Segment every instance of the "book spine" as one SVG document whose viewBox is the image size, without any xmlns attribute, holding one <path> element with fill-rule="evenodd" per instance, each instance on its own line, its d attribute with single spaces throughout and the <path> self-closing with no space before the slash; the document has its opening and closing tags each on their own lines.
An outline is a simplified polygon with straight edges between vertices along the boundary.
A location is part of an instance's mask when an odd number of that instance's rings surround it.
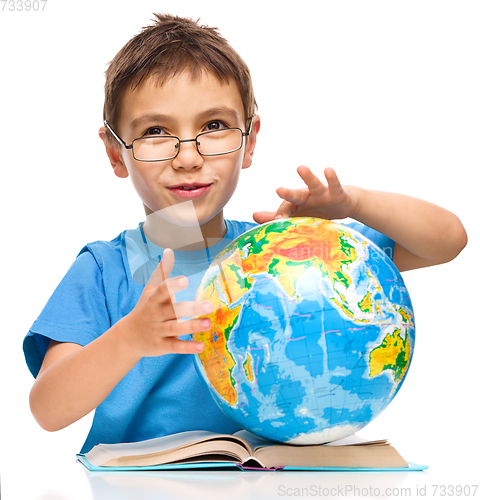
<svg viewBox="0 0 480 500">
<path fill-rule="evenodd" d="M 269 471 L 273 472 L 278 471 L 283 469 L 283 467 L 275 467 L 271 468 L 263 467 L 251 467 L 245 466 L 240 463 L 238 463 L 234 464 L 242 470 L 247 471 Z"/>
</svg>

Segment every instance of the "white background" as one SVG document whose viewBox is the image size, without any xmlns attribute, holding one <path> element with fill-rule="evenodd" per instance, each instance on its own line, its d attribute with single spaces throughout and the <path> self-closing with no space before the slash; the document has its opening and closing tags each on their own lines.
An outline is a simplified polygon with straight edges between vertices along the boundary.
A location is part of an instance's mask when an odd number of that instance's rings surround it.
<svg viewBox="0 0 480 500">
<path fill-rule="evenodd" d="M 0 3 L 0 139 L 2 228 L 1 469 L 4 500 L 90 498 L 92 483 L 74 461 L 89 428 L 92 415 L 54 435 L 41 430 L 29 413 L 28 394 L 33 381 L 23 358 L 21 341 L 83 244 L 98 239 L 110 239 L 143 219 L 142 207 L 128 180 L 115 178 L 96 131 L 102 124 L 104 70 L 119 49 L 160 11 L 199 18 L 207 25 L 218 27 L 251 68 L 262 124 L 253 166 L 242 173 L 240 186 L 226 210 L 226 217 L 250 220 L 254 210 L 275 210 L 280 202 L 274 190 L 279 186 L 301 187 L 296 167 L 305 163 L 321 176 L 325 167 L 334 167 L 343 183 L 413 195 L 447 207 L 460 217 L 469 235 L 469 245 L 456 260 L 443 266 L 403 273 L 416 312 L 417 338 L 413 363 L 403 388 L 388 409 L 360 434 L 373 438 L 388 438 L 407 460 L 430 465 L 429 472 L 402 476 L 414 494 L 418 485 L 478 483 L 478 351 L 479 347 L 478 294 L 478 183 L 480 168 L 480 4 L 476 1 L 283 1 L 203 2 L 183 1 L 66 1 L 48 0 L 43 12 L 8 11 L 12 3 Z M 144 478 L 142 492 L 163 491 L 163 498 L 226 495 L 280 497 L 280 476 L 222 476 L 220 483 L 195 474 L 182 479 Z M 329 479 L 331 485 L 345 483 L 345 476 L 302 476 L 303 487 Z M 354 476 L 361 484 L 390 480 L 390 476 Z M 129 498 L 125 484 L 112 496 Z"/>
</svg>

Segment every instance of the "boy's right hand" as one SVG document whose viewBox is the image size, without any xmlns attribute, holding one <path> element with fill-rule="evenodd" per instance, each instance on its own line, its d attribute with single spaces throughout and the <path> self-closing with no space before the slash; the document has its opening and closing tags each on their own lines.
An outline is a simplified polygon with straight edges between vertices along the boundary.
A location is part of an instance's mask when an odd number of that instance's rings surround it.
<svg viewBox="0 0 480 500">
<path fill-rule="evenodd" d="M 139 358 L 144 357 L 158 356 L 170 353 L 190 354 L 202 352 L 205 346 L 202 342 L 178 339 L 178 336 L 206 331 L 211 328 L 211 320 L 207 318 L 202 318 L 181 320 L 180 318 L 203 316 L 212 313 L 215 306 L 209 301 L 176 302 L 174 294 L 188 286 L 188 279 L 184 276 L 180 276 L 170 279 L 169 277 L 174 265 L 174 252 L 170 249 L 165 249 L 162 259 L 147 283 L 134 309 L 117 323 L 121 334 L 128 348 L 133 350 Z"/>
</svg>

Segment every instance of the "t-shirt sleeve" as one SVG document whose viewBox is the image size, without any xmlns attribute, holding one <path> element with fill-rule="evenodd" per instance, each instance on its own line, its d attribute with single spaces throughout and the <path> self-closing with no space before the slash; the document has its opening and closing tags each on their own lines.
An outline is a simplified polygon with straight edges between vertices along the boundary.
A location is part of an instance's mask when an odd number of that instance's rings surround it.
<svg viewBox="0 0 480 500">
<path fill-rule="evenodd" d="M 111 327 L 106 304 L 102 272 L 93 255 L 87 251 L 83 251 L 76 259 L 50 298 L 24 340 L 23 347 L 27 364 L 32 374 L 36 377 L 41 367 L 50 340 L 73 343 L 84 346 L 95 339 Z"/>
<path fill-rule="evenodd" d="M 375 244 L 393 261 L 395 243 L 392 239 L 377 231 L 365 225 L 355 221 L 356 222 L 352 222 L 344 224 L 346 226 L 357 231 L 367 238 Z"/>
</svg>

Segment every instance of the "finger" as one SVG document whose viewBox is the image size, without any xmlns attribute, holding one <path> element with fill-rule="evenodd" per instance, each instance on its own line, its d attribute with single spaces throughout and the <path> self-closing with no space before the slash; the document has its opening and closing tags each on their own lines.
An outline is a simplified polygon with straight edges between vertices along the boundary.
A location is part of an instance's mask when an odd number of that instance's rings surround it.
<svg viewBox="0 0 480 500">
<path fill-rule="evenodd" d="M 204 301 L 186 301 L 173 304 L 174 311 L 175 317 L 169 319 L 175 319 L 178 321 L 186 321 L 190 318 L 194 318 L 208 315 L 213 313 L 214 309 L 213 302 L 206 300 Z"/>
<path fill-rule="evenodd" d="M 159 307 L 162 311 L 161 320 L 166 321 L 170 320 L 185 321 L 191 317 L 204 316 L 210 314 L 214 311 L 214 306 L 212 302 L 208 300 L 202 301 L 185 301 L 176 303 L 174 294 L 184 289 L 188 286 L 188 279 L 184 276 L 180 276 L 168 280 L 164 283 L 156 288 L 149 300 L 155 303 L 155 307 Z"/>
<path fill-rule="evenodd" d="M 258 212 L 254 212 L 252 216 L 255 221 L 259 224 L 262 224 L 273 220 L 277 212 L 260 211 Z"/>
<path fill-rule="evenodd" d="M 194 354 L 202 352 L 205 348 L 205 344 L 203 342 L 190 340 L 183 340 L 171 337 L 171 339 L 166 339 L 165 343 L 166 349 L 166 353 L 185 354 Z"/>
<path fill-rule="evenodd" d="M 301 189 L 278 188 L 276 191 L 278 195 L 286 201 L 293 205 L 298 206 L 306 202 L 310 196 L 309 190 L 305 188 Z"/>
<path fill-rule="evenodd" d="M 188 279 L 184 276 L 180 276 L 168 279 L 164 282 L 157 285 L 151 283 L 156 283 L 163 278 L 161 278 L 162 271 L 159 264 L 145 286 L 137 303 L 138 306 L 144 305 L 148 301 L 154 300 L 158 302 L 157 307 L 161 306 L 168 298 L 168 302 L 174 303 L 176 302 L 175 293 L 187 287 L 188 285 Z"/>
<path fill-rule="evenodd" d="M 178 276 L 176 277 L 167 279 L 162 285 L 168 290 L 168 294 L 170 299 L 172 303 L 176 303 L 176 299 L 175 294 L 180 291 L 188 287 L 189 281 L 187 277 L 183 276 Z"/>
<path fill-rule="evenodd" d="M 332 194 L 338 194 L 338 193 L 343 191 L 343 188 L 340 182 L 336 173 L 331 167 L 325 169 L 324 174 L 326 179 L 328 183 L 328 187 Z"/>
<path fill-rule="evenodd" d="M 298 173 L 307 186 L 310 191 L 315 191 L 324 192 L 327 188 L 313 172 L 306 166 L 303 165 L 297 168 Z"/>
<path fill-rule="evenodd" d="M 163 328 L 161 333 L 162 337 L 168 338 L 169 337 L 178 337 L 184 335 L 194 335 L 200 333 L 209 332 L 212 328 L 212 320 L 209 318 L 195 318 L 197 319 L 192 319 L 182 322 L 178 322 L 174 320 L 168 321 L 163 323 Z"/>
<path fill-rule="evenodd" d="M 150 277 L 146 285 L 147 286 L 157 286 L 159 285 L 169 278 L 171 272 L 174 266 L 175 259 L 173 250 L 166 248 L 164 251 L 160 262 Z"/>
<path fill-rule="evenodd" d="M 146 286 L 137 304 L 147 307 L 145 314 L 150 313 L 155 319 L 155 321 L 166 321 L 177 317 L 174 307 L 176 302 L 175 298 L 175 294 L 188 286 L 188 279 L 184 276 L 170 278 L 165 282 L 158 286 L 151 286 L 149 291 Z"/>
<path fill-rule="evenodd" d="M 278 219 L 287 218 L 292 216 L 295 212 L 297 208 L 297 206 L 287 201 L 284 201 L 280 206 L 274 218 L 275 220 Z"/>
</svg>

